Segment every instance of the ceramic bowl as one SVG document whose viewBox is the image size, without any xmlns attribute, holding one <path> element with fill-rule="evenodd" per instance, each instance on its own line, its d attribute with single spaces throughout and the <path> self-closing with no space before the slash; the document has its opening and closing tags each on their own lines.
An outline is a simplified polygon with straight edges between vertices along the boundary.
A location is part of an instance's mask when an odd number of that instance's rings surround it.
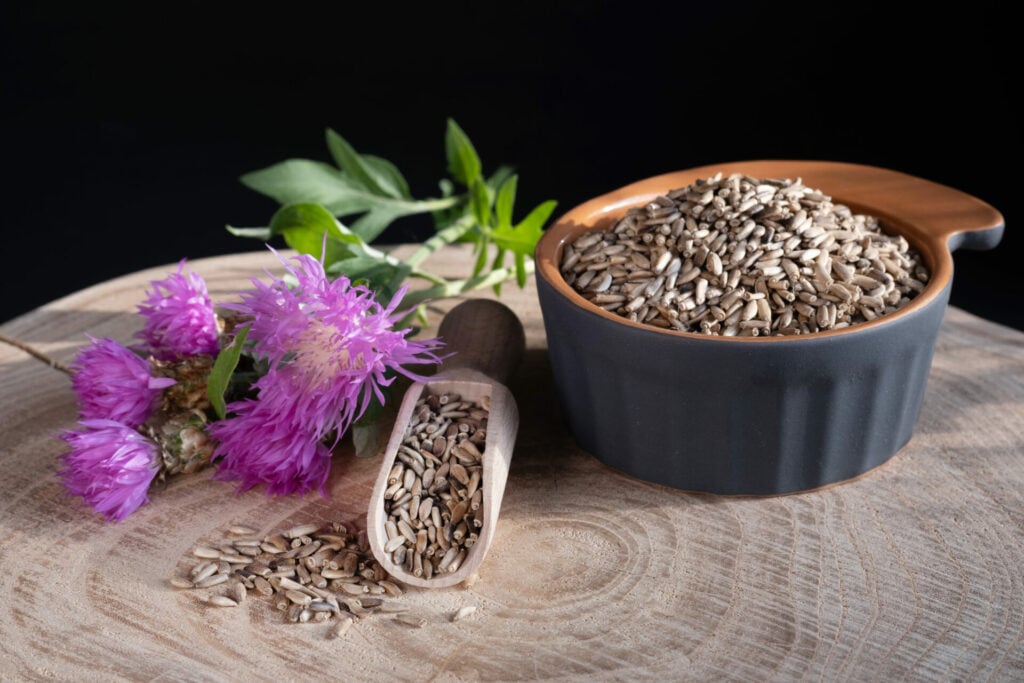
<svg viewBox="0 0 1024 683">
<path fill-rule="evenodd" d="M 896 171 L 855 164 L 818 161 L 749 161 L 701 167 L 648 178 L 588 201 L 567 212 L 545 232 L 536 249 L 536 278 L 555 384 L 569 426 L 579 445 L 607 464 L 635 477 L 677 488 L 724 494 L 777 494 L 817 488 L 856 477 L 886 462 L 911 438 L 923 398 L 934 347 L 950 291 L 953 272 L 952 250 L 994 248 L 1003 234 L 1003 217 L 993 207 L 960 191 Z M 558 270 L 564 246 L 588 230 L 608 229 L 631 207 L 720 172 L 726 175 L 736 172 L 763 178 L 799 178 L 855 211 L 878 217 L 884 231 L 903 235 L 921 254 L 932 275 L 925 289 L 901 310 L 849 328 L 788 337 L 719 337 L 661 329 L 628 320 L 589 303 L 566 283 Z"/>
</svg>

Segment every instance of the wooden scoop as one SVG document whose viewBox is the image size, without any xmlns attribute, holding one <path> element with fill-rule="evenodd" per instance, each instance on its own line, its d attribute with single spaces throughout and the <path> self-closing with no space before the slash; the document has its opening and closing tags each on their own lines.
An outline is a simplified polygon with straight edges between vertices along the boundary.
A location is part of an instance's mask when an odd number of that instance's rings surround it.
<svg viewBox="0 0 1024 683">
<path fill-rule="evenodd" d="M 371 497 L 367 520 L 367 535 L 374 556 L 384 569 L 401 582 L 418 587 L 448 587 L 459 583 L 476 572 L 491 543 L 507 479 L 518 423 L 518 410 L 512 395 L 504 384 L 521 359 L 525 344 L 525 336 L 521 323 L 512 311 L 494 300 L 472 299 L 459 304 L 446 315 L 440 326 L 439 335 L 446 344 L 445 352 L 455 354 L 446 359 L 435 378 L 425 383 L 415 383 L 407 391 L 398 412 Z M 476 514 L 481 523 L 477 540 L 454 571 L 442 571 L 427 579 L 395 564 L 392 552 L 385 551 L 389 540 L 386 529 L 385 494 L 390 485 L 388 479 L 414 413 L 415 404 L 423 395 L 455 393 L 467 400 L 490 405 L 485 439 L 481 455 L 482 470 L 479 487 L 483 497 Z M 444 522 L 450 517 L 450 511 L 443 504 L 440 508 Z M 424 522 L 414 519 L 413 529 L 425 528 Z M 462 486 L 452 478 L 452 486 Z"/>
</svg>

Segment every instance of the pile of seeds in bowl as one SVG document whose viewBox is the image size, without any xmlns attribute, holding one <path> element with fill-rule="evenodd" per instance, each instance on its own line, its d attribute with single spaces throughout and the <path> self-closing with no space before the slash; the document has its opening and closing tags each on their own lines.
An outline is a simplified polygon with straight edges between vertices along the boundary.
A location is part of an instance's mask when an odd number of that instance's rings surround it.
<svg viewBox="0 0 1024 683">
<path fill-rule="evenodd" d="M 397 566 L 403 567 L 408 574 L 426 579 L 458 570 L 477 540 L 482 523 L 482 453 L 485 448 L 487 422 L 489 413 L 488 398 L 481 403 L 465 399 L 456 393 L 430 394 L 421 397 L 417 402 L 388 479 L 388 487 L 384 493 L 385 530 L 387 538 L 384 548 Z"/>
<path fill-rule="evenodd" d="M 820 191 L 788 179 L 759 179 L 735 173 L 725 178 L 720 174 L 658 197 L 646 205 L 633 208 L 608 231 L 588 231 L 565 247 L 560 269 L 568 284 L 593 304 L 634 321 L 666 329 L 725 336 L 796 335 L 849 327 L 898 310 L 924 289 L 930 273 L 903 236 L 883 234 L 875 217 L 856 214 Z"/>
</svg>

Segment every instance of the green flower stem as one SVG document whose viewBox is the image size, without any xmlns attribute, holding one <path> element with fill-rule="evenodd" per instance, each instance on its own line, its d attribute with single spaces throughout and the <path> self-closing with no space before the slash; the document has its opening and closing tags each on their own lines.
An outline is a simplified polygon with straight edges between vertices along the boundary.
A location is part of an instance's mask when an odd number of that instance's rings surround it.
<svg viewBox="0 0 1024 683">
<path fill-rule="evenodd" d="M 433 253 L 445 246 L 453 243 L 473 227 L 476 223 L 471 216 L 463 216 L 450 226 L 438 232 L 427 240 L 404 262 L 406 267 L 410 268 L 408 275 L 426 280 L 441 288 L 446 287 L 451 281 L 417 267 Z M 390 289 L 397 290 L 405 276 L 400 270 L 390 284 Z M 389 256 L 389 264 L 398 265 L 399 261 L 393 257 Z"/>
<path fill-rule="evenodd" d="M 436 285 L 443 285 L 448 283 L 449 281 L 443 277 L 434 274 L 424 270 L 418 269 L 414 269 L 409 273 L 409 277 L 416 277 L 430 282 Z M 392 285 L 397 288 L 402 283 L 393 281 Z"/>
<path fill-rule="evenodd" d="M 439 231 L 427 240 L 404 262 L 411 267 L 415 268 L 433 253 L 445 246 L 455 242 L 475 225 L 473 216 L 467 215 L 460 218 L 450 226 Z"/>
<path fill-rule="evenodd" d="M 403 300 L 403 305 L 413 307 L 425 301 L 453 297 L 466 292 L 493 286 L 516 276 L 515 268 L 500 268 L 485 274 L 461 280 L 450 280 L 426 289 L 410 292 Z M 531 274 L 534 270 L 534 263 L 529 259 L 525 265 L 526 273 Z"/>
<path fill-rule="evenodd" d="M 459 202 L 464 200 L 464 195 L 455 195 L 455 196 L 421 200 L 416 200 L 397 202 L 395 204 L 407 205 L 411 208 L 415 208 L 415 213 L 421 213 L 445 210 L 456 206 Z"/>
</svg>

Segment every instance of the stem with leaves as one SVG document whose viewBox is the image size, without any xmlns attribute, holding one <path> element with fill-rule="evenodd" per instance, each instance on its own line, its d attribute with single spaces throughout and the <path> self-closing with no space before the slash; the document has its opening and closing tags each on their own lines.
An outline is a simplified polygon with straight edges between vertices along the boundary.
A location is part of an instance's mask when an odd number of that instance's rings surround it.
<svg viewBox="0 0 1024 683">
<path fill-rule="evenodd" d="M 408 278 L 422 280 L 427 286 L 407 292 L 404 303 L 417 306 L 429 300 L 453 296 L 489 286 L 499 293 L 501 284 L 514 277 L 522 287 L 533 269 L 532 254 L 545 224 L 555 207 L 555 201 L 544 201 L 517 223 L 512 220 L 518 177 L 505 166 L 485 178 L 479 156 L 463 130 L 450 118 L 444 141 L 450 177 L 440 180 L 441 198 L 414 199 L 400 170 L 386 159 L 357 152 L 343 137 L 328 128 L 326 140 L 334 165 L 306 159 L 291 159 L 245 175 L 241 180 L 247 186 L 278 201 L 282 205 L 265 228 L 227 228 L 233 234 L 268 241 L 279 235 L 292 249 L 323 258 L 328 273 L 368 285 L 381 301 L 389 301 Z M 436 233 L 422 243 L 406 260 L 401 260 L 369 245 L 397 218 L 422 213 L 432 214 Z M 465 278 L 445 278 L 420 267 L 433 252 L 456 242 L 472 242 L 475 256 Z M 505 267 L 506 256 L 512 256 L 512 266 Z"/>
</svg>

